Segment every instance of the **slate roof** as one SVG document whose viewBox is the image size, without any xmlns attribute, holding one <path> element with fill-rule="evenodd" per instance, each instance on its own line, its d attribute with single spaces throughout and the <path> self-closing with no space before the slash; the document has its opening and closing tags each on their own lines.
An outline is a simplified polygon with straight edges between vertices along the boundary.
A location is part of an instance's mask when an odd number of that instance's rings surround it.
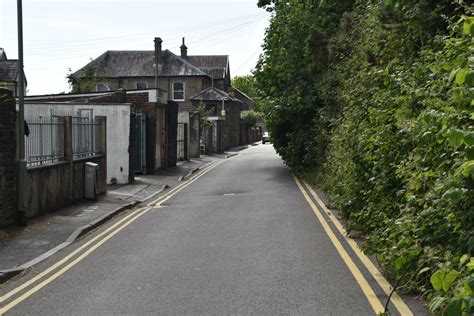
<svg viewBox="0 0 474 316">
<path fill-rule="evenodd" d="M 205 89 L 190 97 L 189 100 L 194 101 L 222 101 L 223 98 L 224 100 L 225 101 L 232 101 L 243 102 L 239 100 L 230 96 L 225 92 L 221 90 L 214 87 L 209 87 Z"/>
<path fill-rule="evenodd" d="M 151 77 L 155 75 L 154 66 L 154 51 L 107 51 L 103 54 L 91 62 L 97 65 L 98 73 L 106 73 L 108 78 L 121 77 Z M 228 65 L 228 56 L 221 55 L 211 56 L 189 56 L 186 60 L 168 50 L 162 51 L 162 64 L 159 69 L 158 76 L 212 76 L 217 79 L 221 79 L 225 77 L 226 72 Z M 83 68 L 73 74 L 79 77 Z"/>
<path fill-rule="evenodd" d="M 18 60 L 0 60 L 0 81 L 5 82 L 17 82 L 18 76 Z"/>
<path fill-rule="evenodd" d="M 227 55 L 205 55 L 201 56 L 196 55 L 192 56 L 188 56 L 187 60 L 192 64 L 209 75 L 217 79 L 222 79 L 225 77 L 228 67 L 229 63 L 229 59 Z"/>
<path fill-rule="evenodd" d="M 98 73 L 106 73 L 108 77 L 130 77 L 155 76 L 155 71 L 153 65 L 155 61 L 154 51 L 107 51 L 103 54 L 91 62 L 97 66 Z M 168 50 L 162 51 L 162 63 L 159 68 L 158 75 L 161 76 L 207 76 L 207 74 L 187 61 Z M 83 67 L 74 74 L 80 76 Z"/>
<path fill-rule="evenodd" d="M 237 98 L 241 99 L 245 99 L 249 101 L 253 101 L 253 99 L 240 90 L 234 87 L 229 87 L 230 91 L 232 91 L 237 94 Z"/>
</svg>

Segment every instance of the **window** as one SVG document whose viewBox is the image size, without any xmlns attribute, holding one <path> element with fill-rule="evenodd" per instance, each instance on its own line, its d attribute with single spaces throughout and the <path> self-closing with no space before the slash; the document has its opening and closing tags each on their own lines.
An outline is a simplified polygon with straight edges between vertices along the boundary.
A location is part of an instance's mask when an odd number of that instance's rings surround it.
<svg viewBox="0 0 474 316">
<path fill-rule="evenodd" d="M 185 100 L 185 94 L 184 83 L 182 82 L 176 82 L 174 83 L 173 84 L 173 100 L 177 101 L 181 101 Z"/>
<path fill-rule="evenodd" d="M 104 91 L 108 91 L 110 90 L 107 83 L 100 83 L 96 85 L 96 91 L 99 92 Z"/>
<path fill-rule="evenodd" d="M 140 82 L 136 83 L 136 89 L 147 89 L 147 83 L 145 82 Z"/>
</svg>

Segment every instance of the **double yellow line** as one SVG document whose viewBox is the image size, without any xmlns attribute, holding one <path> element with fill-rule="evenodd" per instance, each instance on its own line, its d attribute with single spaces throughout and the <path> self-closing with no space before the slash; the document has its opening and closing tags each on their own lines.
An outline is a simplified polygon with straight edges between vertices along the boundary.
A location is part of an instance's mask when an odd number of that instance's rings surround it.
<svg viewBox="0 0 474 316">
<path fill-rule="evenodd" d="M 187 181 L 170 190 L 167 194 L 152 201 L 145 206 L 137 209 L 81 246 L 65 257 L 55 263 L 39 274 L 0 297 L 0 304 L 6 302 L 16 296 L 11 302 L 0 308 L 0 315 L 5 313 L 62 275 L 85 258 L 118 233 L 139 218 L 151 210 L 160 206 L 165 202 L 190 185 L 198 179 L 227 160 L 220 160 L 209 164 L 200 172 L 192 177 Z M 18 296 L 15 295 L 29 288 L 30 289 Z"/>
<path fill-rule="evenodd" d="M 370 304 L 376 314 L 383 313 L 385 309 L 369 283 L 342 244 L 340 240 L 336 235 L 323 215 L 321 210 L 328 214 L 338 233 L 340 238 L 342 237 L 362 263 L 376 282 L 379 284 L 388 297 L 391 293 L 392 289 L 389 283 L 366 255 L 362 252 L 357 244 L 353 239 L 349 238 L 347 233 L 339 221 L 325 205 L 311 186 L 306 183 L 302 184 L 298 178 L 294 177 L 297 185 L 321 224 L 323 228 L 341 257 L 351 272 Z M 413 316 L 412 312 L 406 304 L 398 294 L 394 292 L 391 297 L 391 302 L 402 316 Z M 308 193 L 308 191 L 313 198 L 312 200 Z"/>
</svg>

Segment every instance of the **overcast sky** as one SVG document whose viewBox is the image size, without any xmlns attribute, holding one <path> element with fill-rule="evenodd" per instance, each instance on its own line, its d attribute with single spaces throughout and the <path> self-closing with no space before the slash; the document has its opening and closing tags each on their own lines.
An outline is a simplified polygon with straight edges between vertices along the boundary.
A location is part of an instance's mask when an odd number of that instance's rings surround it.
<svg viewBox="0 0 474 316">
<path fill-rule="evenodd" d="M 231 76 L 248 74 L 255 65 L 261 50 L 265 30 L 269 21 L 269 14 L 256 6 L 257 0 L 209 0 L 205 1 L 191 0 L 23 0 L 24 42 L 25 73 L 28 79 L 28 95 L 56 93 L 70 90 L 65 77 L 70 67 L 74 72 L 87 63 L 90 58 L 95 58 L 107 50 L 154 50 L 153 37 L 158 36 L 163 39 L 163 49 L 168 49 L 177 54 L 180 52 L 181 38 L 185 37 L 189 55 L 203 55 L 222 54 L 230 56 Z M 4 48 L 9 59 L 18 58 L 16 7 L 17 0 L 0 0 L 0 47 Z"/>
</svg>

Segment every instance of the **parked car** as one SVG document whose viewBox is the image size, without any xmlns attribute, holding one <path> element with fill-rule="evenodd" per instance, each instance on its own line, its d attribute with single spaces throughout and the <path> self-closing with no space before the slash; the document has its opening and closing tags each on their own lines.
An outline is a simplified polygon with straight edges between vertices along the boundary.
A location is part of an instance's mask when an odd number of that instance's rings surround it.
<svg viewBox="0 0 474 316">
<path fill-rule="evenodd" d="M 271 142 L 270 135 L 268 132 L 264 132 L 262 138 L 262 144 L 265 144 L 267 142 Z"/>
</svg>

